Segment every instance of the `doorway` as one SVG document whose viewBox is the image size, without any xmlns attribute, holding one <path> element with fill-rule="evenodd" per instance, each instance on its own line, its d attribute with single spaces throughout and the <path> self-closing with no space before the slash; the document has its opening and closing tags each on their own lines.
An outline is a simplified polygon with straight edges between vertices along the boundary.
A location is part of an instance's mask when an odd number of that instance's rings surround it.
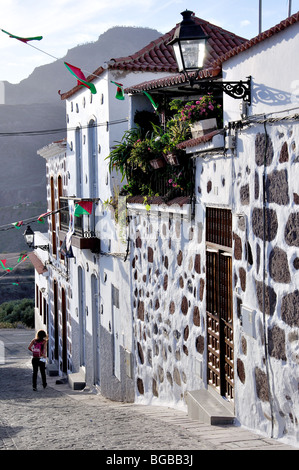
<svg viewBox="0 0 299 470">
<path fill-rule="evenodd" d="M 78 303 L 79 325 L 79 336 L 80 362 L 80 366 L 85 366 L 86 354 L 86 349 L 85 340 L 86 334 L 85 301 L 85 280 L 84 271 L 80 265 L 78 268 Z"/>
<path fill-rule="evenodd" d="M 92 299 L 92 319 L 93 341 L 93 363 L 94 367 L 93 382 L 94 385 L 100 385 L 100 322 L 99 299 L 99 284 L 97 276 L 93 274 L 91 277 Z"/>
<path fill-rule="evenodd" d="M 207 336 L 207 380 L 208 384 L 213 386 L 220 394 L 230 400 L 234 398 L 234 363 L 233 323 L 232 282 L 232 220 L 231 211 L 226 209 L 211 208 L 207 208 L 206 221 L 206 314 Z"/>
<path fill-rule="evenodd" d="M 59 357 L 59 322 L 58 301 L 58 284 L 56 280 L 54 280 L 53 289 L 54 297 L 53 301 L 54 311 L 54 358 L 57 361 Z"/>
<path fill-rule="evenodd" d="M 64 288 L 63 287 L 61 292 L 62 296 L 61 306 L 62 312 L 62 371 L 63 373 L 67 373 L 67 320 L 66 299 L 66 292 Z"/>
</svg>

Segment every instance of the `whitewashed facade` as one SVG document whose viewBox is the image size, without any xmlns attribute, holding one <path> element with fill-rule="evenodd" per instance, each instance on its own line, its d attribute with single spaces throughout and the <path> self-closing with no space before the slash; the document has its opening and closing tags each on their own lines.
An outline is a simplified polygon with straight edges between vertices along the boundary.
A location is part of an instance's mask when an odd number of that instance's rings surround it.
<svg viewBox="0 0 299 470">
<path fill-rule="evenodd" d="M 130 274 L 129 263 L 126 259 L 127 245 L 126 228 L 115 223 L 115 212 L 112 206 L 113 200 L 117 199 L 121 187 L 119 174 L 109 172 L 109 161 L 106 159 L 116 142 L 120 141 L 124 133 L 129 127 L 129 114 L 128 97 L 124 101 L 115 99 L 116 87 L 111 81 L 119 82 L 119 73 L 108 68 L 94 82 L 98 93 L 92 95 L 88 89 L 82 88 L 66 100 L 67 132 L 68 151 L 66 171 L 69 176 L 68 193 L 69 200 L 89 199 L 93 201 L 93 212 L 91 216 L 82 215 L 85 233 L 82 238 L 96 238 L 99 242 L 96 249 L 91 248 L 83 249 L 80 242 L 76 243 L 76 233 L 72 238 L 73 259 L 70 263 L 70 274 L 72 285 L 71 308 L 73 348 L 72 353 L 72 372 L 81 376 L 80 381 L 90 386 L 99 386 L 103 395 L 119 400 L 134 401 L 134 390 L 132 352 L 133 348 L 131 301 L 130 294 Z M 151 78 L 153 73 L 121 71 L 122 79 L 129 85 Z M 153 74 L 159 78 L 162 74 Z"/>
<path fill-rule="evenodd" d="M 45 219 L 48 223 L 48 234 L 39 240 L 36 237 L 36 245 L 49 245 L 49 251 L 38 249 L 34 251 L 45 266 L 47 285 L 42 288 L 42 296 L 45 302 L 43 308 L 44 312 L 43 316 L 44 320 L 43 325 L 49 336 L 48 349 L 48 372 L 54 375 L 65 375 L 71 368 L 72 345 L 70 315 L 70 303 L 69 262 L 60 251 L 62 243 L 59 238 L 61 230 L 61 198 L 67 193 L 68 179 L 66 168 L 66 142 L 62 140 L 50 144 L 39 150 L 38 154 L 46 160 L 47 191 L 47 211 L 51 215 L 46 215 Z M 37 306 L 42 300 L 36 300 Z"/>
<path fill-rule="evenodd" d="M 252 104 L 245 111 L 239 101 L 223 93 L 224 130 L 221 134 L 186 144 L 186 155 L 196 160 L 195 194 L 197 207 L 190 219 L 181 208 L 152 206 L 150 213 L 135 205 L 130 206 L 132 243 L 131 256 L 136 370 L 137 402 L 168 403 L 186 408 L 192 394 L 196 390 L 215 390 L 229 401 L 237 422 L 267 436 L 284 439 L 294 445 L 299 446 L 298 416 L 299 408 L 298 384 L 299 364 L 298 356 L 299 314 L 299 266 L 298 105 L 298 64 L 294 59 L 298 45 L 299 31 L 297 16 L 222 58 L 223 79 L 237 81 L 252 76 Z"/>
</svg>

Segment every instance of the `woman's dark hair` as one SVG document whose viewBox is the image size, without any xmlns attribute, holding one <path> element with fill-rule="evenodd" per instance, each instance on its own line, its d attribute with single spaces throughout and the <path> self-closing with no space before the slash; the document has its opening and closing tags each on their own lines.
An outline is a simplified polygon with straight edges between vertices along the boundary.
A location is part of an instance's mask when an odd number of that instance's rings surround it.
<svg viewBox="0 0 299 470">
<path fill-rule="evenodd" d="M 46 339 L 47 335 L 47 333 L 43 330 L 39 330 L 36 334 L 36 338 L 37 340 L 42 341 L 45 339 Z"/>
</svg>

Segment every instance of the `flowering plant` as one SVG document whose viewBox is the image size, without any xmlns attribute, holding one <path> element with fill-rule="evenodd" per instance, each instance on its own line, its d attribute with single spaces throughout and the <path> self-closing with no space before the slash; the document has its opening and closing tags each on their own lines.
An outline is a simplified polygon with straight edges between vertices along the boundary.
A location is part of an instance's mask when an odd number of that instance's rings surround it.
<svg viewBox="0 0 299 470">
<path fill-rule="evenodd" d="M 212 95 L 208 94 L 203 96 L 198 100 L 194 102 L 187 102 L 183 107 L 180 112 L 180 121 L 187 121 L 192 124 L 197 121 L 204 119 L 208 119 L 213 117 L 217 118 L 220 114 L 221 105 L 217 104 Z"/>
<path fill-rule="evenodd" d="M 140 168 L 144 171 L 146 171 L 148 167 L 148 162 L 152 159 L 154 159 L 156 154 L 150 139 L 143 139 L 145 140 L 138 139 L 134 144 L 131 150 L 130 156 L 128 159 L 128 163 L 132 165 Z"/>
<path fill-rule="evenodd" d="M 181 171 L 177 173 L 172 173 L 174 174 L 169 176 L 172 176 L 168 179 L 167 183 L 169 187 L 175 188 L 179 190 L 183 190 L 184 189 L 182 185 L 183 181 L 183 178 L 182 171 Z"/>
</svg>

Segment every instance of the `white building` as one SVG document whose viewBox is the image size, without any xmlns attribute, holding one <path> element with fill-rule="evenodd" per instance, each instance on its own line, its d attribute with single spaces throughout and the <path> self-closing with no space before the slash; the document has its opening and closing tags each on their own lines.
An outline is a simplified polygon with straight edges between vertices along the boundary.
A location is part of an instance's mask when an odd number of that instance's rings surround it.
<svg viewBox="0 0 299 470">
<path fill-rule="evenodd" d="M 102 394 L 112 399 L 145 403 L 169 404 L 186 409 L 194 418 L 214 422 L 235 421 L 268 436 L 283 438 L 298 446 L 298 350 L 299 190 L 296 171 L 298 164 L 298 66 L 295 60 L 298 42 L 299 13 L 248 42 L 202 20 L 198 20 L 209 37 L 209 54 L 198 80 L 203 83 L 207 79 L 233 81 L 251 79 L 251 103 L 246 105 L 223 92 L 223 129 L 178 145 L 194 163 L 194 192 L 166 202 L 160 197 L 150 199 L 150 212 L 138 194 L 128 200 L 128 227 L 119 224 L 119 213 L 114 211 L 121 186 L 120 175 L 109 171 L 108 155 L 127 129 L 133 126 L 135 110 L 151 110 L 151 105 L 144 92 L 149 92 L 154 98 L 195 97 L 203 92 L 195 87 L 191 92 L 183 75 L 174 75 L 176 68 L 171 48 L 166 45 L 173 36 L 174 30 L 130 57 L 112 60 L 106 68 L 99 67 L 87 80 L 95 83 L 97 94 L 78 86 L 64 94 L 68 129 L 66 149 L 55 143 L 40 152 L 47 160 L 48 184 L 48 210 L 54 213 L 49 226 L 50 256 L 48 284 L 48 329 L 50 337 L 50 362 L 57 365 L 60 374 L 67 373 L 72 387 L 99 386 Z M 92 202 L 92 213 L 72 218 L 75 205 L 79 201 Z M 127 94 L 125 101 L 115 100 L 115 83 L 124 83 Z M 61 258 L 59 248 L 69 235 L 72 257 Z M 213 397 L 217 399 L 214 406 L 213 421 L 205 406 L 205 400 L 213 401 Z"/>
<path fill-rule="evenodd" d="M 49 203 L 49 210 L 60 209 L 51 220 L 49 228 L 50 247 L 49 304 L 50 361 L 60 374 L 67 373 L 71 387 L 99 386 L 102 394 L 116 400 L 135 401 L 134 360 L 134 345 L 131 285 L 131 268 L 128 259 L 128 239 L 125 225 L 115 223 L 119 215 L 115 208 L 120 186 L 120 175 L 109 171 L 109 162 L 107 158 L 116 142 L 120 141 L 125 131 L 133 126 L 134 117 L 127 98 L 122 101 L 116 99 L 116 82 L 128 87 L 150 79 L 161 79 L 177 72 L 177 67 L 171 47 L 166 44 L 173 38 L 174 29 L 131 56 L 113 59 L 109 63 L 93 72 L 86 80 L 96 85 L 97 94 L 93 94 L 85 87 L 77 86 L 68 92 L 61 94 L 61 98 L 66 101 L 67 135 L 66 155 L 63 161 L 63 190 L 55 178 L 55 165 L 61 165 L 60 154 L 54 154 L 47 160 L 54 177 L 48 181 L 48 197 L 51 198 L 51 181 L 54 185 L 54 205 Z M 214 38 L 220 39 L 220 48 L 213 40 L 207 60 L 208 64 L 235 45 L 240 45 L 245 40 L 202 20 L 198 20 Z M 74 206 L 80 201 L 92 203 L 92 213 L 73 218 Z M 62 258 L 59 249 L 68 236 L 71 243 L 71 257 Z M 136 108 L 152 110 L 151 102 L 143 95 L 133 103 Z M 46 149 L 40 153 L 47 158 L 48 154 Z M 63 324 L 68 329 L 65 337 Z"/>
<path fill-rule="evenodd" d="M 62 243 L 59 239 L 62 223 L 63 208 L 61 204 L 67 191 L 68 181 L 66 170 L 66 140 L 51 143 L 39 150 L 38 154 L 46 160 L 47 191 L 47 213 L 51 214 L 45 216 L 48 221 L 48 232 L 47 236 L 41 234 L 44 239 L 37 239 L 35 231 L 35 246 L 49 245 L 48 251 L 37 248 L 33 254 L 39 258 L 39 265 L 42 261 L 47 274 L 47 285 L 39 288 L 40 295 L 36 291 L 36 296 L 44 299 L 44 323 L 40 326 L 45 328 L 49 335 L 48 352 L 49 363 L 48 372 L 53 375 L 66 374 L 71 368 L 72 341 L 70 333 L 70 295 L 69 272 L 69 261 L 60 251 Z M 36 299 L 36 304 L 40 306 L 42 302 Z M 35 266 L 37 276 L 37 266 Z M 37 322 L 35 325 L 37 330 Z"/>
<path fill-rule="evenodd" d="M 170 403 L 188 408 L 191 417 L 212 422 L 206 403 L 217 397 L 214 407 L 214 419 L 221 421 L 234 417 L 237 422 L 268 436 L 285 439 L 294 445 L 299 444 L 298 423 L 299 398 L 298 393 L 299 362 L 298 357 L 299 248 L 298 123 L 298 64 L 294 59 L 298 47 L 299 27 L 299 12 L 276 26 L 225 54 L 209 68 L 216 78 L 228 81 L 246 80 L 251 75 L 251 104 L 247 105 L 223 92 L 223 129 L 179 145 L 195 163 L 195 189 L 196 205 L 194 213 L 189 219 L 185 208 L 152 203 L 150 214 L 144 208 L 141 197 L 129 199 L 131 236 L 132 291 L 135 295 L 134 320 L 137 402 Z M 146 89 L 155 99 L 156 93 L 166 91 L 174 97 L 185 80 L 179 77 L 141 84 L 126 91 L 134 96 Z M 200 80 L 207 76 L 204 68 Z M 224 414 L 219 408 L 219 401 L 223 406 Z"/>
</svg>

